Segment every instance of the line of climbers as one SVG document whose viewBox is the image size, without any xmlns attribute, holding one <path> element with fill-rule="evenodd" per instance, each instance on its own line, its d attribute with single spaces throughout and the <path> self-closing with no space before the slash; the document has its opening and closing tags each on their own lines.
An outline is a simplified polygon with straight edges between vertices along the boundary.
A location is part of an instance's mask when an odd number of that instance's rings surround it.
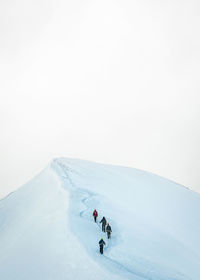
<svg viewBox="0 0 200 280">
<path fill-rule="evenodd" d="M 102 222 L 102 230 L 103 232 L 107 232 L 107 236 L 109 240 L 110 239 L 112 230 L 110 225 L 107 222 L 105 218 L 106 217 L 103 217 L 100 222 L 101 224 Z M 100 249 L 100 253 L 103 254 L 103 248 L 105 244 L 106 246 L 106 244 L 103 239 L 102 237 L 101 240 L 99 242 Z M 95 223 L 97 222 L 98 213 L 96 209 L 93 211 L 93 215 Z"/>
</svg>

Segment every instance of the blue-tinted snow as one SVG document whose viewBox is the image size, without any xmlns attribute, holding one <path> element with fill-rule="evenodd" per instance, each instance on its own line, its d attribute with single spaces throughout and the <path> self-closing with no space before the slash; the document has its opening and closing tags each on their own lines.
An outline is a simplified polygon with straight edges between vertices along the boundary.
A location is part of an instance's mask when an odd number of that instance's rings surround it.
<svg viewBox="0 0 200 280">
<path fill-rule="evenodd" d="M 7 280 L 39 279 L 43 280 L 86 279 L 129 279 L 140 280 L 144 279 L 159 280 L 196 280 L 200 278 L 200 195 L 180 185 L 150 173 L 131 168 L 99 164 L 80 160 L 60 158 L 53 160 L 49 166 L 35 178 L 17 191 L 0 201 L 0 279 Z M 112 226 L 112 236 L 109 241 L 102 232 L 99 222 L 103 215 Z M 103 257 L 99 253 L 98 242 L 101 237 L 105 239 L 106 245 Z M 95 207 L 99 213 L 97 224 L 94 223 L 92 214 Z"/>
</svg>

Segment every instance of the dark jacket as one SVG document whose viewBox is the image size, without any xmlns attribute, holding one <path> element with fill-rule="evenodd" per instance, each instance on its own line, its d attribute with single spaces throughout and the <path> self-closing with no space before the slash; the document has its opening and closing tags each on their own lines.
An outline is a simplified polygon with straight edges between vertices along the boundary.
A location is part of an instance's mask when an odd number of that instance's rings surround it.
<svg viewBox="0 0 200 280">
<path fill-rule="evenodd" d="M 105 226 L 107 222 L 106 221 L 105 217 L 104 216 L 100 222 L 101 223 Z"/>
<path fill-rule="evenodd" d="M 111 226 L 109 225 L 107 225 L 106 230 L 106 232 L 112 232 Z"/>
<path fill-rule="evenodd" d="M 102 238 L 99 242 L 99 245 L 102 246 L 106 245 L 106 244 Z"/>
</svg>

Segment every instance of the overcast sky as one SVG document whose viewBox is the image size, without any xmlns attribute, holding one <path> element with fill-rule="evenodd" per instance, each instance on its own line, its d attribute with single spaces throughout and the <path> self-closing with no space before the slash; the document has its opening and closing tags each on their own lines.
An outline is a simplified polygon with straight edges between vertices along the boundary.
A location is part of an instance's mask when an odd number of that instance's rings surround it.
<svg viewBox="0 0 200 280">
<path fill-rule="evenodd" d="M 73 0 L 33 0 L 0 0 L 0 7 L 0 169 L 0 196 L 3 196 L 25 183 L 46 166 L 53 157 L 72 157 L 139 168 L 158 174 L 200 192 L 200 95 L 200 2 L 192 0 L 139 0 L 105 0 L 99 1 Z"/>
</svg>

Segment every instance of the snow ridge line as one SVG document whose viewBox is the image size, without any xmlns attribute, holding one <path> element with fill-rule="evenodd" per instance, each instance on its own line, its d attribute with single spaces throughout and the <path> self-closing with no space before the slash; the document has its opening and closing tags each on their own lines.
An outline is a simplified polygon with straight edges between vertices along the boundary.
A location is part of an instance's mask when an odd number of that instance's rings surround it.
<svg viewBox="0 0 200 280">
<path fill-rule="evenodd" d="M 55 158 L 53 162 L 61 169 L 65 176 L 58 174 L 62 179 L 67 180 L 69 181 L 70 185 L 80 193 L 83 195 L 87 195 L 81 201 L 81 203 L 86 207 L 79 213 L 80 217 L 84 218 L 83 217 L 84 213 L 89 210 L 90 210 L 89 206 L 87 205 L 87 201 L 89 201 L 93 197 L 97 195 L 93 193 L 88 191 L 89 190 L 80 189 L 74 184 L 69 175 L 68 172 L 73 172 L 73 170 L 67 167 L 57 159 L 56 160 Z M 146 278 L 146 276 L 145 275 L 141 275 L 138 273 L 136 273 L 123 265 L 119 262 L 107 256 L 103 255 L 102 257 L 103 257 L 113 264 L 115 267 L 116 265 L 118 269 L 126 271 L 129 274 L 139 277 L 143 279 L 150 280 L 154 280 L 151 278 Z M 101 229 L 101 228 L 99 224 L 96 225 L 99 227 L 100 231 Z M 107 248 L 109 247 L 108 245 Z"/>
<path fill-rule="evenodd" d="M 68 167 L 64 164 L 58 159 L 54 159 L 53 161 L 59 168 L 59 170 L 53 166 L 54 169 L 59 176 L 64 180 L 68 180 L 68 181 L 73 189 L 73 191 L 80 192 L 78 193 L 86 196 L 81 200 L 81 202 L 85 207 L 79 214 L 82 219 L 84 217 L 83 216 L 86 211 L 90 211 L 90 207 L 87 205 L 87 201 L 92 200 L 93 197 L 98 195 L 89 191 L 85 189 L 81 189 L 76 186 L 69 175 L 69 172 L 78 174 L 81 175 L 79 173 L 75 171 Z M 165 276 L 164 277 L 156 275 L 146 275 L 152 272 L 148 271 L 147 274 L 141 272 L 137 272 L 132 269 L 128 267 L 127 267 L 115 259 L 112 258 L 104 255 L 102 257 L 113 265 L 115 268 L 121 272 L 123 271 L 129 275 L 126 276 L 130 279 L 135 279 L 135 277 L 139 278 L 141 278 L 136 280 L 143 280 L 141 279 L 148 280 L 179 280 L 180 278 L 169 277 Z M 100 228 L 101 231 L 101 228 L 99 224 L 96 225 Z M 60 175 L 60 170 L 62 171 L 61 173 Z M 107 248 L 109 247 L 108 245 Z"/>
<path fill-rule="evenodd" d="M 4 197 L 0 199 L 0 202 L 7 199 L 9 197 L 14 193 L 17 191 L 12 191 L 14 192 L 11 192 Z"/>
<path fill-rule="evenodd" d="M 81 201 L 84 206 L 87 207 L 78 214 L 83 218 L 84 213 L 89 210 L 89 206 L 85 203 L 93 197 L 96 195 L 92 193 L 87 190 L 80 189 L 74 184 L 69 175 L 68 172 L 73 172 L 73 170 L 67 167 L 65 167 L 67 166 L 58 160 L 60 159 L 54 159 L 54 163 L 61 169 L 64 174 L 64 177 L 62 174 L 60 177 L 65 180 L 68 180 L 71 186 L 72 187 L 78 191 L 78 192 L 84 194 L 82 195 L 87 195 Z M 102 256 L 115 266 L 117 266 L 118 269 L 126 271 L 126 273 L 139 277 L 143 279 L 150 280 L 155 280 L 152 278 L 147 278 L 147 276 L 143 274 L 137 273 L 130 269 L 126 267 L 116 260 L 104 255 Z M 157 277 L 157 280 L 164 280 L 162 279 L 158 279 Z M 100 228 L 101 231 L 101 227 L 97 226 Z M 172 280 L 174 279 L 169 279 Z"/>
<path fill-rule="evenodd" d="M 64 174 L 64 176 L 60 174 L 57 174 L 63 179 L 67 179 L 72 187 L 76 188 L 75 184 L 73 183 L 68 173 L 70 170 L 72 173 L 72 169 L 71 171 L 70 169 L 65 166 L 67 165 L 65 165 L 58 160 L 59 159 L 54 159 L 53 162 L 54 163 L 59 167 Z M 61 173 L 57 171 L 57 170 L 56 168 L 57 173 Z"/>
</svg>

